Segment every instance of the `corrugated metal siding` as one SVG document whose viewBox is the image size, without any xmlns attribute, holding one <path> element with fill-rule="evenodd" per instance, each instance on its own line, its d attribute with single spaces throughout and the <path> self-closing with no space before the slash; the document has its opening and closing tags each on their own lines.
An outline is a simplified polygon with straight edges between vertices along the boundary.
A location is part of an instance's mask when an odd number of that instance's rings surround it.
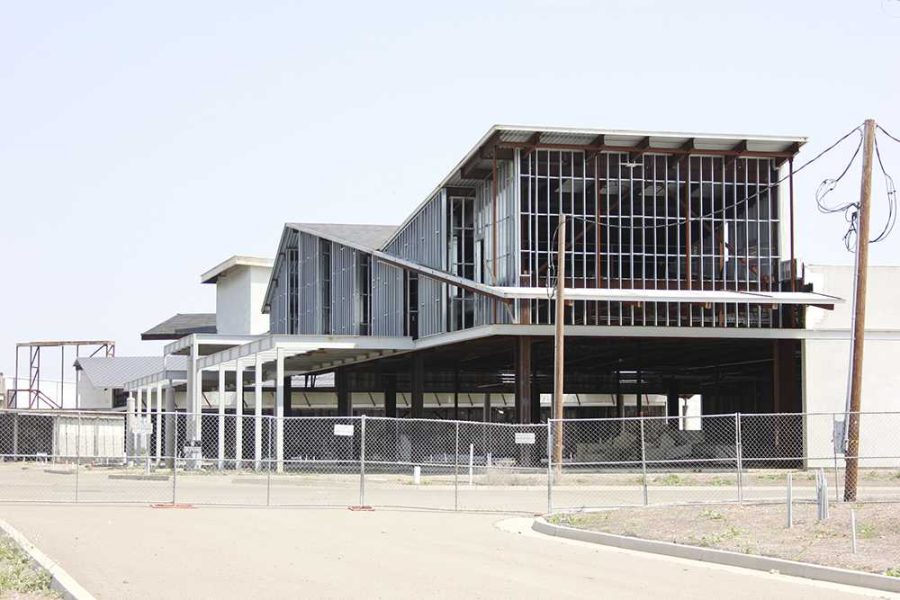
<svg viewBox="0 0 900 600">
<path fill-rule="evenodd" d="M 388 253 L 430 267 L 442 270 L 447 270 L 446 201 L 446 192 L 442 190 L 432 197 L 388 246 L 383 250 Z M 425 277 L 418 277 L 418 336 L 426 336 L 446 332 L 446 285 Z M 398 327 L 403 331 L 404 309 L 403 289 L 401 280 L 399 299 L 399 311 L 391 307 L 385 307 L 384 318 L 390 318 L 386 315 L 399 315 L 399 323 L 382 323 L 386 330 L 394 330 Z"/>
<path fill-rule="evenodd" d="M 297 333 L 304 334 L 318 334 L 323 332 L 319 307 L 320 292 L 318 286 L 320 275 L 319 269 L 320 263 L 320 238 L 304 233 L 300 233 L 298 247 L 299 252 L 298 259 L 298 329 Z"/>
<path fill-rule="evenodd" d="M 372 312 L 372 334 L 382 336 L 403 336 L 404 309 L 403 292 L 403 271 L 375 260 L 372 264 L 372 294 L 371 298 Z"/>
<path fill-rule="evenodd" d="M 497 196 L 497 252 L 496 273 L 494 273 L 493 248 L 494 221 L 492 180 L 486 178 L 476 190 L 475 215 L 475 233 L 476 247 L 480 246 L 481 262 L 475 270 L 481 273 L 480 282 L 491 285 L 506 286 L 518 285 L 517 269 L 518 253 L 517 246 L 518 242 L 517 227 L 519 216 L 517 197 L 518 184 L 513 161 L 498 161 L 497 166 L 498 183 Z M 475 297 L 475 325 L 512 322 L 512 316 L 504 306 L 482 295 Z"/>
<path fill-rule="evenodd" d="M 297 232 L 289 229 L 286 233 L 286 238 L 281 259 L 277 265 L 277 270 L 274 276 L 274 285 L 269 312 L 270 332 L 280 334 L 296 333 L 297 319 L 296 311 L 297 299 L 298 266 L 297 261 Z"/>
</svg>

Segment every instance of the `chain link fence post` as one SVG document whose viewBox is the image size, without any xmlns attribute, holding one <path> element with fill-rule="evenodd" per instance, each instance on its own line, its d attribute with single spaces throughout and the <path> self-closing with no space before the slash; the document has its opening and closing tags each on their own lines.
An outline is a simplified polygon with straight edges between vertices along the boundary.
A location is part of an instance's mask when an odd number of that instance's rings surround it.
<svg viewBox="0 0 900 600">
<path fill-rule="evenodd" d="M 359 503 L 360 507 L 365 506 L 365 464 L 366 442 L 366 416 L 361 414 L 360 441 L 360 494 Z"/>
<path fill-rule="evenodd" d="M 639 417 L 640 427 L 641 451 L 642 486 L 643 490 L 643 503 L 645 507 L 649 504 L 649 498 L 647 481 L 646 458 L 645 427 L 645 417 Z"/>
<path fill-rule="evenodd" d="M 548 418 L 547 427 L 548 431 L 547 432 L 547 513 L 551 515 L 553 506 L 552 499 L 553 467 L 552 462 L 552 452 L 553 420 Z"/>
<path fill-rule="evenodd" d="M 835 501 L 839 503 L 840 499 L 839 470 L 838 469 L 838 442 L 837 435 L 838 419 L 836 413 L 832 413 L 832 441 L 833 459 L 835 483 Z"/>
<path fill-rule="evenodd" d="M 272 442 L 273 429 L 275 425 L 275 421 L 280 418 L 276 416 L 272 416 L 267 419 L 269 423 L 268 432 L 268 446 L 266 456 L 267 469 L 266 496 L 266 507 L 270 506 L 271 498 L 271 484 L 273 447 Z"/>
<path fill-rule="evenodd" d="M 173 420 L 174 426 L 174 442 L 172 448 L 172 497 L 171 502 L 174 506 L 177 502 L 177 481 L 178 459 L 178 439 L 179 415 L 176 413 Z"/>
<path fill-rule="evenodd" d="M 741 413 L 735 413 L 735 443 L 736 459 L 738 500 L 739 504 L 743 504 L 743 484 L 742 480 L 743 466 L 742 430 L 741 425 Z"/>
<path fill-rule="evenodd" d="M 458 496 L 459 488 L 458 484 L 459 464 L 459 421 L 455 421 L 455 441 L 454 464 L 454 510 L 458 512 Z"/>
<path fill-rule="evenodd" d="M 81 437 L 82 419 L 82 414 L 79 412 L 77 416 L 76 441 L 76 458 L 75 481 L 75 503 L 79 503 L 79 482 L 80 460 Z"/>
</svg>

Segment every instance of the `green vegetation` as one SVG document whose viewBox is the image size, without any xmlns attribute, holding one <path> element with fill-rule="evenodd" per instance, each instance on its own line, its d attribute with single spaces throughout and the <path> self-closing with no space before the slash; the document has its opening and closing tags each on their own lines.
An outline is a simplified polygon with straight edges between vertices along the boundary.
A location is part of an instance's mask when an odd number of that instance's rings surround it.
<svg viewBox="0 0 900 600">
<path fill-rule="evenodd" d="M 653 483 L 664 486 L 676 486 L 685 485 L 689 482 L 684 478 L 679 475 L 674 473 L 671 473 L 663 477 L 656 477 L 653 479 Z"/>
<path fill-rule="evenodd" d="M 876 537 L 876 530 L 874 526 L 870 523 L 863 523 L 859 525 L 858 530 L 857 530 L 860 538 L 865 539 L 871 539 Z"/>
<path fill-rule="evenodd" d="M 884 575 L 892 577 L 896 577 L 900 578 L 900 567 L 894 567 L 887 569 L 884 573 Z"/>
<path fill-rule="evenodd" d="M 705 518 L 711 520 L 724 520 L 725 516 L 721 513 L 710 509 L 704 509 L 700 514 L 700 518 Z"/>
<path fill-rule="evenodd" d="M 51 577 L 48 573 L 37 569 L 28 556 L 10 539 L 6 537 L 0 537 L 0 592 L 4 597 L 9 593 L 43 593 L 55 598 L 60 596 L 50 590 Z"/>
</svg>

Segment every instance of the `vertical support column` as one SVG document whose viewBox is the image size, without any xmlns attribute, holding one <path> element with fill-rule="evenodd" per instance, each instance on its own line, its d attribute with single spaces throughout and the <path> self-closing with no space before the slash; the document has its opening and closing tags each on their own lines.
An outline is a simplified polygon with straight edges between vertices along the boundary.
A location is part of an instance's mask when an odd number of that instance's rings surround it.
<svg viewBox="0 0 900 600">
<path fill-rule="evenodd" d="M 396 400 L 397 402 L 396 375 L 392 374 L 386 374 L 384 377 L 384 397 L 385 415 L 386 417 L 395 418 L 397 415 Z"/>
<path fill-rule="evenodd" d="M 222 362 L 218 367 L 218 425 L 217 448 L 217 466 L 219 470 L 224 470 L 225 448 L 225 366 Z"/>
<path fill-rule="evenodd" d="M 492 422 L 491 393 L 484 393 L 483 416 L 483 421 L 487 423 Z"/>
<path fill-rule="evenodd" d="M 290 383 L 290 377 L 285 377 L 284 370 L 284 354 L 282 348 L 277 348 L 276 353 L 276 388 L 275 411 L 275 450 L 276 472 L 283 472 L 284 448 L 284 426 L 285 404 L 290 405 L 290 401 L 285 402 L 285 383 Z"/>
<path fill-rule="evenodd" d="M 132 393 L 129 393 L 126 403 L 127 408 L 126 423 L 126 439 L 125 452 L 126 464 L 131 464 L 135 451 L 134 436 L 132 432 L 135 416 L 136 400 Z"/>
<path fill-rule="evenodd" d="M 197 427 L 196 422 L 199 420 L 197 414 L 198 399 L 196 392 L 196 364 L 197 346 L 196 342 L 192 342 L 189 356 L 187 361 L 186 384 L 186 395 L 187 431 L 186 439 L 189 445 L 197 439 Z"/>
<path fill-rule="evenodd" d="M 138 387 L 137 393 L 135 409 L 132 420 L 131 434 L 134 440 L 134 454 L 138 456 L 143 456 L 144 452 L 144 445 L 142 436 L 136 434 L 133 432 L 137 429 L 136 425 L 142 420 L 143 414 L 143 404 L 144 400 L 143 395 L 143 388 Z"/>
<path fill-rule="evenodd" d="M 239 358 L 235 362 L 236 387 L 235 388 L 235 468 L 239 470 L 242 466 L 243 450 L 243 377 L 242 366 Z"/>
<path fill-rule="evenodd" d="M 424 362 L 423 357 L 420 352 L 414 352 L 412 359 L 412 368 L 411 405 L 411 418 L 421 418 L 424 414 Z"/>
<path fill-rule="evenodd" d="M 164 391 L 163 382 L 157 382 L 157 407 L 155 429 L 155 457 L 157 465 L 159 465 L 162 457 L 162 416 L 164 408 Z"/>
<path fill-rule="evenodd" d="M 177 421 L 175 397 L 175 388 L 171 383 L 166 390 L 165 410 L 167 414 L 166 419 L 165 454 L 167 458 L 167 465 L 174 470 L 175 464 L 177 437 Z"/>
<path fill-rule="evenodd" d="M 352 416 L 352 402 L 348 382 L 347 370 L 339 368 L 335 370 L 335 390 L 337 398 L 337 412 L 338 416 Z"/>
<path fill-rule="evenodd" d="M 679 405 L 679 397 L 676 380 L 670 379 L 668 383 L 667 396 L 667 423 L 670 428 L 678 429 Z"/>
<path fill-rule="evenodd" d="M 282 404 L 282 415 L 289 417 L 293 416 L 292 403 L 293 390 L 292 383 L 292 377 L 289 375 L 282 377 L 283 392 L 284 396 Z M 282 369 L 283 367 L 283 350 L 282 352 Z"/>
<path fill-rule="evenodd" d="M 254 468 L 257 472 L 261 469 L 262 449 L 262 357 L 258 352 L 255 357 L 254 380 Z"/>
<path fill-rule="evenodd" d="M 527 336 L 517 336 L 515 352 L 516 360 L 515 376 L 517 421 L 521 424 L 535 423 L 535 417 L 532 413 L 532 391 L 531 338 Z"/>
</svg>

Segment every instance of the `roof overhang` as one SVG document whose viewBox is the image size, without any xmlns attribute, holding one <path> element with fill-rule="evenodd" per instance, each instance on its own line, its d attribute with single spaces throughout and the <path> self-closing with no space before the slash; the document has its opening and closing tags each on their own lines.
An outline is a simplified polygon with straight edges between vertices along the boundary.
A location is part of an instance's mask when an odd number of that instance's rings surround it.
<svg viewBox="0 0 900 600">
<path fill-rule="evenodd" d="M 201 275 L 201 283 L 205 284 L 210 283 L 216 283 L 218 277 L 230 270 L 241 266 L 250 267 L 266 268 L 271 269 L 274 264 L 274 260 L 269 258 L 253 257 L 236 255 L 227 259 Z"/>
<path fill-rule="evenodd" d="M 188 335 L 166 345 L 163 352 L 164 355 L 181 354 L 190 354 L 192 347 L 196 346 L 198 356 L 208 355 L 230 347 L 242 345 L 258 339 L 264 336 L 256 335 L 232 335 L 202 334 Z"/>
<path fill-rule="evenodd" d="M 824 294 L 808 292 L 783 292 L 679 290 L 632 289 L 578 288 L 567 288 L 563 291 L 565 300 L 596 301 L 640 302 L 688 303 L 697 304 L 724 303 L 737 303 L 767 305 L 809 305 L 824 308 L 832 308 L 837 304 L 845 303 L 843 299 Z M 552 299 L 556 296 L 554 288 L 528 287 L 493 287 L 492 289 L 507 299 Z"/>
<path fill-rule="evenodd" d="M 198 370 L 209 370 L 216 369 L 221 365 L 238 365 L 244 367 L 257 363 L 271 363 L 280 357 L 289 363 L 289 370 L 295 372 L 311 372 L 334 368 L 346 364 L 362 362 L 413 350 L 415 346 L 414 341 L 410 337 L 354 336 L 276 335 L 267 335 L 253 341 L 198 358 L 196 365 Z"/>
</svg>

